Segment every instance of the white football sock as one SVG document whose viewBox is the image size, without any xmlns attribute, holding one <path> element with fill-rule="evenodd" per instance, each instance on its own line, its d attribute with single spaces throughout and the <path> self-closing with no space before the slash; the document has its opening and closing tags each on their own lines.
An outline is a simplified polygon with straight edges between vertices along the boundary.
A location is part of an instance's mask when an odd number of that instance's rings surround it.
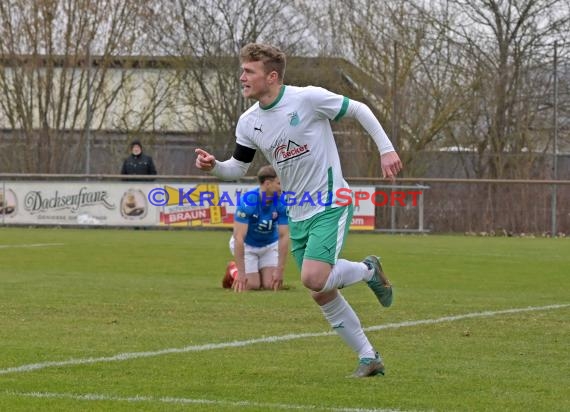
<svg viewBox="0 0 570 412">
<path fill-rule="evenodd" d="M 343 259 L 339 259 L 333 267 L 323 289 L 319 292 L 324 292 L 345 287 L 361 281 L 369 281 L 372 277 L 372 273 L 364 263 L 360 262 L 353 262 Z"/>
<path fill-rule="evenodd" d="M 359 356 L 359 358 L 375 358 L 375 352 L 363 330 L 360 322 L 355 312 L 339 292 L 336 298 L 322 306 L 321 309 L 325 317 L 332 327 L 343 339 Z"/>
</svg>

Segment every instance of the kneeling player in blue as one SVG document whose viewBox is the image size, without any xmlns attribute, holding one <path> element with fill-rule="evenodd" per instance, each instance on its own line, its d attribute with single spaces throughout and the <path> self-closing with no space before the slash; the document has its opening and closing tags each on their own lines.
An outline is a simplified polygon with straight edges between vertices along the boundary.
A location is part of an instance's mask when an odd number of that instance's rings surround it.
<svg viewBox="0 0 570 412">
<path fill-rule="evenodd" d="M 230 249 L 236 261 L 228 264 L 222 284 L 224 288 L 232 288 L 236 291 L 267 289 L 278 290 L 282 287 L 284 271 L 289 244 L 288 220 L 285 205 L 280 200 L 280 181 L 272 166 L 263 166 L 258 172 L 259 187 L 242 195 L 234 217 L 234 231 L 230 241 Z"/>
</svg>

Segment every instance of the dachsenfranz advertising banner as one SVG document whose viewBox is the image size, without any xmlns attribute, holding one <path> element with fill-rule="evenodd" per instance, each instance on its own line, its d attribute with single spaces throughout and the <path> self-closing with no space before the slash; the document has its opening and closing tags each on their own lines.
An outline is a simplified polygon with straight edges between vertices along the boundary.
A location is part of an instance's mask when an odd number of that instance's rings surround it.
<svg viewBox="0 0 570 412">
<path fill-rule="evenodd" d="M 4 205 L 0 213 L 0 223 L 9 224 L 54 225 L 88 225 L 131 226 L 152 225 L 157 221 L 156 208 L 150 206 L 147 200 L 147 192 L 156 185 L 147 183 L 99 182 L 17 182 L 9 181 L 0 183 L 0 204 Z"/>
</svg>

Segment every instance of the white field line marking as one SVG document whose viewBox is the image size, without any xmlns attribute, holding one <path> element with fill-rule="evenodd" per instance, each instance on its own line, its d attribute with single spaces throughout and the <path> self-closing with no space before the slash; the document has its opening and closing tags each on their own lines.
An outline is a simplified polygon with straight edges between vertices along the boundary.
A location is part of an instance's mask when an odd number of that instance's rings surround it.
<svg viewBox="0 0 570 412">
<path fill-rule="evenodd" d="M 308 338 L 322 337 L 335 335 L 337 332 L 328 332 L 292 334 L 277 336 L 272 336 L 246 340 L 188 346 L 180 348 L 171 348 L 154 351 L 121 353 L 112 356 L 92 358 L 72 359 L 61 361 L 49 361 L 0 369 L 0 375 L 33 371 L 53 367 L 72 366 L 108 362 L 112 362 L 181 353 L 205 351 L 228 348 L 242 347 L 262 343 L 273 343 Z M 365 331 L 375 331 L 389 329 L 396 329 L 421 325 L 435 324 L 473 318 L 490 317 L 499 315 L 558 309 L 570 307 L 570 304 L 555 304 L 539 307 L 516 308 L 496 311 L 475 312 L 466 314 L 429 319 L 386 324 L 364 328 Z"/>
<path fill-rule="evenodd" d="M 15 248 L 28 248 L 41 247 L 58 246 L 62 246 L 65 244 L 63 243 L 36 243 L 38 244 L 34 244 L 6 245 L 0 245 L 0 249 Z"/>
<path fill-rule="evenodd" d="M 399 412 L 399 409 L 373 409 L 353 408 L 327 407 L 316 405 L 303 405 L 270 403 L 266 403 L 251 401 L 232 401 L 184 398 L 164 397 L 157 397 L 141 396 L 125 397 L 109 396 L 97 394 L 81 394 L 59 393 L 31 392 L 5 392 L 5 394 L 13 396 L 37 398 L 62 399 L 67 399 L 85 401 L 113 401 L 134 403 L 135 402 L 145 402 L 175 404 L 190 404 L 213 405 L 248 408 L 254 407 L 269 410 L 274 410 L 278 409 L 287 410 L 303 410 L 322 411 L 345 412 Z"/>
</svg>

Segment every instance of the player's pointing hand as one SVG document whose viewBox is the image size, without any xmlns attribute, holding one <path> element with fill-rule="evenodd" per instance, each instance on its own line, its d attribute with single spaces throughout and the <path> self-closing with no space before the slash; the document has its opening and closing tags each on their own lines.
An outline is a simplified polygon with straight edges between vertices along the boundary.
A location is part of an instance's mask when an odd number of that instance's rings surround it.
<svg viewBox="0 0 570 412">
<path fill-rule="evenodd" d="M 197 148 L 194 152 L 198 155 L 196 161 L 196 167 L 201 170 L 206 171 L 210 171 L 214 168 L 216 161 L 215 157 L 207 152 L 201 149 Z"/>
</svg>

